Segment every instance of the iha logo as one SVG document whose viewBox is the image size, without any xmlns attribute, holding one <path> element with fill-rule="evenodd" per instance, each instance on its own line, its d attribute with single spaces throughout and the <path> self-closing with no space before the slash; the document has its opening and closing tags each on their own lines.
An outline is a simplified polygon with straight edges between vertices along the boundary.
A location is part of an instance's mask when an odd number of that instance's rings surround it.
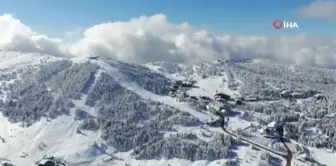
<svg viewBox="0 0 336 166">
<path fill-rule="evenodd" d="M 279 20 L 275 20 L 273 23 L 273 27 L 278 30 L 282 28 L 299 28 L 298 24 L 295 22 L 290 22 Z"/>
</svg>

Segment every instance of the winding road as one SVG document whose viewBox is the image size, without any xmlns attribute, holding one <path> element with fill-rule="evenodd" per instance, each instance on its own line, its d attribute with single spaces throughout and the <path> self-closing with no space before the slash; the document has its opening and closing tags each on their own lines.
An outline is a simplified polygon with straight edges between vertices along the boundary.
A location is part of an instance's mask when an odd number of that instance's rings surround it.
<svg viewBox="0 0 336 166">
<path fill-rule="evenodd" d="M 286 156 L 282 156 L 286 159 L 286 166 L 291 166 L 292 164 L 293 154 L 290 149 L 286 143 L 286 141 L 284 137 L 281 137 L 280 139 L 287 150 L 287 155 Z"/>
<path fill-rule="evenodd" d="M 281 141 L 285 147 L 287 151 L 287 154 L 280 153 L 266 147 L 255 142 L 251 141 L 246 138 L 239 136 L 231 131 L 227 130 L 224 126 L 225 126 L 225 123 L 224 116 L 220 114 L 216 114 L 221 117 L 221 127 L 224 132 L 234 137 L 239 138 L 244 141 L 257 147 L 264 150 L 274 154 L 282 157 L 286 159 L 286 166 L 291 166 L 292 164 L 293 154 L 289 148 L 286 143 L 286 139 L 283 137 L 280 138 Z"/>
</svg>

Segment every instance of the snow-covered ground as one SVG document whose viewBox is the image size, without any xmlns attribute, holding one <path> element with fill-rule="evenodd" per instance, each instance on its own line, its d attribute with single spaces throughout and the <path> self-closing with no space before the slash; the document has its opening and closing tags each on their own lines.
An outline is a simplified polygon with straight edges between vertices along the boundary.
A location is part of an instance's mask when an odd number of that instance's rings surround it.
<svg viewBox="0 0 336 166">
<path fill-rule="evenodd" d="M 58 59 L 60 59 L 50 55 L 44 55 L 32 53 L 26 53 L 10 52 L 6 52 L 0 51 L 0 69 L 4 69 L 13 68 L 17 69 L 21 67 L 23 67 L 27 65 L 32 65 L 41 64 L 41 63 L 54 61 Z"/>
<path fill-rule="evenodd" d="M 161 74 L 170 79 L 175 80 L 182 80 L 186 78 L 182 76 L 180 76 L 177 74 L 171 74 L 163 72 L 161 67 L 156 65 L 153 65 L 152 63 L 148 63 L 143 65 L 151 70 Z"/>
<path fill-rule="evenodd" d="M 324 164 L 328 166 L 332 166 L 336 164 L 336 152 L 332 152 L 329 150 L 320 149 L 314 148 L 309 148 L 310 152 L 311 152 L 313 157 L 322 164 Z"/>
<path fill-rule="evenodd" d="M 52 120 L 44 118 L 38 122 L 27 128 L 23 127 L 18 123 L 11 123 L 0 112 L 0 135 L 4 142 L 0 142 L 0 160 L 7 159 L 17 166 L 32 165 L 41 159 L 46 155 L 61 158 L 71 164 L 90 165 L 100 164 L 109 159 L 113 149 L 102 150 L 93 145 L 101 145 L 104 143 L 100 138 L 100 132 L 78 130 L 78 126 L 81 124 L 81 120 L 75 120 L 73 111 L 77 108 L 81 108 L 94 117 L 97 111 L 92 107 L 85 105 L 86 95 L 83 95 L 81 100 L 72 100 L 76 107 L 71 110 L 71 115 L 62 115 Z M 188 112 L 203 121 L 208 121 L 211 115 L 203 112 L 196 111 L 188 107 L 187 104 L 178 102 L 174 99 L 167 96 L 160 96 L 147 91 L 140 87 L 136 84 L 126 79 L 117 69 L 112 67 L 101 60 L 96 63 L 103 68 L 94 77 L 99 77 L 101 72 L 105 71 L 115 78 L 124 87 L 135 92 L 144 98 L 149 98 L 178 108 L 182 111 Z M 179 166 L 187 165 L 200 166 L 206 165 L 210 166 L 217 165 L 221 165 L 227 160 L 207 161 L 199 161 L 193 162 L 180 159 L 164 160 L 166 159 L 154 160 L 136 160 L 130 157 L 129 153 L 115 153 L 114 156 L 122 158 L 105 165 L 122 165 L 126 164 L 137 165 L 174 165 Z M 14 67 L 16 61 L 22 65 L 35 64 L 36 58 L 30 57 L 34 55 L 24 55 L 20 61 L 15 57 L 8 58 L 8 60 L 2 61 L 5 65 L 1 64 L 3 68 Z M 85 62 L 84 58 L 75 58 L 73 62 L 78 63 Z M 198 132 L 202 129 L 196 128 L 194 129 L 181 129 L 190 132 L 194 130 Z"/>
<path fill-rule="evenodd" d="M 0 143 L 0 155 L 2 158 L 6 158 L 10 160 L 15 164 L 19 166 L 28 165 L 32 165 L 37 161 L 43 158 L 44 155 L 60 157 L 72 163 L 91 161 L 96 160 L 102 155 L 93 147 L 94 142 L 99 143 L 101 142 L 99 138 L 99 133 L 88 131 L 81 131 L 81 134 L 77 132 L 77 129 L 80 124 L 80 121 L 76 121 L 73 115 L 62 115 L 52 121 L 44 118 L 30 127 L 26 128 L 21 127 L 20 124 L 15 124 L 11 123 L 0 113 L 0 135 L 5 141 L 5 143 Z M 20 153 L 27 153 L 28 157 L 20 157 Z"/>
<path fill-rule="evenodd" d="M 83 93 L 81 100 L 73 100 L 75 107 L 71 109 L 69 115 L 62 115 L 53 120 L 49 119 L 43 118 L 38 122 L 29 127 L 21 127 L 19 123 L 11 123 L 0 111 L 0 137 L 5 142 L 0 141 L 0 160 L 8 159 L 18 166 L 32 165 L 46 155 L 62 158 L 71 164 L 84 165 L 123 165 L 128 164 L 132 166 L 169 166 L 218 166 L 222 165 L 229 160 L 237 160 L 240 166 L 256 166 L 261 162 L 260 158 L 265 151 L 252 148 L 248 145 L 238 146 L 232 151 L 236 154 L 229 159 L 224 159 L 213 161 L 197 161 L 193 162 L 181 159 L 176 159 L 136 160 L 130 155 L 131 151 L 127 152 L 115 152 L 113 148 L 108 148 L 100 138 L 100 131 L 83 131 L 78 129 L 83 120 L 76 120 L 74 114 L 76 108 L 81 108 L 87 112 L 93 117 L 97 116 L 97 110 L 93 107 L 85 105 L 86 95 Z M 196 117 L 202 122 L 208 122 L 214 115 L 208 112 L 202 111 L 197 111 L 189 107 L 187 103 L 177 101 L 173 98 L 155 94 L 146 90 L 134 82 L 131 81 L 116 68 L 107 63 L 108 60 L 101 58 L 97 60 L 89 60 L 97 64 L 101 67 L 95 76 L 97 80 L 101 73 L 105 72 L 112 76 L 120 85 L 134 92 L 143 98 L 163 103 L 177 108 L 182 111 L 187 112 Z M 239 95 L 238 91 L 233 91 L 229 88 L 227 82 L 228 78 L 225 76 L 211 76 L 207 78 L 195 77 L 197 82 L 195 85 L 199 87 L 188 90 L 187 93 L 193 96 L 205 96 L 212 97 L 217 92 L 221 92 L 233 96 Z M 27 65 L 33 65 L 59 59 L 49 56 L 43 56 L 32 54 L 4 53 L 0 53 L 0 69 L 7 69 L 19 67 Z M 189 132 L 194 133 L 201 139 L 207 141 L 209 138 L 205 136 L 224 132 L 218 127 L 210 127 L 205 125 L 203 126 L 189 127 L 175 126 L 176 131 L 171 133 L 166 132 L 166 135 L 177 133 Z M 238 114 L 228 117 L 226 127 L 234 132 L 240 129 L 246 130 L 252 125 L 259 125 L 254 122 L 245 121 L 238 116 L 245 112 L 235 110 Z M 336 155 L 333 153 L 329 153 L 323 150 L 311 148 L 312 155 L 320 162 L 329 166 L 334 166 Z M 256 132 L 249 139 L 270 149 L 277 150 L 280 141 L 263 137 Z M 78 63 L 88 62 L 88 58 L 78 57 L 72 59 L 73 62 Z M 164 73 L 166 77 L 172 79 L 185 79 L 184 77 L 173 74 Z M 157 72 L 162 72 L 156 65 L 145 65 L 150 69 Z M 0 98 L 4 99 L 7 94 L 0 94 Z M 292 142 L 291 150 L 295 148 L 296 143 Z M 283 165 L 286 162 L 280 157 Z M 109 161 L 113 157 L 120 158 Z M 87 90 L 90 91 L 93 85 Z M 0 81 L 0 85 L 5 84 Z M 235 80 L 242 84 L 239 80 Z"/>
<path fill-rule="evenodd" d="M 222 79 L 227 80 L 227 77 L 225 76 L 221 76 L 223 77 L 216 76 L 218 77 L 209 77 L 205 79 L 201 79 L 194 85 L 200 87 L 198 88 L 194 88 L 186 92 L 188 93 L 188 94 L 193 96 L 197 96 L 201 95 L 211 97 L 211 98 L 217 93 L 223 93 L 231 96 L 235 96 L 238 92 L 230 90 L 227 86 L 227 81 L 222 81 L 224 80 Z"/>
</svg>

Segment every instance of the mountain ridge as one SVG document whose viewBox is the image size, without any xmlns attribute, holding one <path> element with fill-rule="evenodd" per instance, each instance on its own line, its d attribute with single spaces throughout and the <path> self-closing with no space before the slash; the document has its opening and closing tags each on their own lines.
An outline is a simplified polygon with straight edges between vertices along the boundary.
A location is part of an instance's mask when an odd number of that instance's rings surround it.
<svg viewBox="0 0 336 166">
<path fill-rule="evenodd" d="M 316 132 L 313 136 L 327 136 L 331 138 L 335 130 L 319 123 L 335 123 L 332 119 L 328 121 L 321 119 L 327 115 L 333 115 L 336 111 L 332 102 L 336 97 L 330 93 L 335 86 L 336 71 L 328 69 L 315 70 L 314 68 L 298 67 L 249 61 L 239 62 L 230 61 L 219 63 L 200 63 L 193 65 L 188 65 L 160 62 L 143 65 L 130 64 L 102 57 L 94 57 L 56 58 L 48 56 L 11 52 L 6 54 L 7 59 L 0 62 L 1 80 L 1 98 L 0 111 L 3 115 L 1 125 L 7 124 L 0 131 L 0 136 L 10 143 L 0 144 L 0 157 L 8 158 L 19 165 L 28 161 L 31 165 L 46 155 L 56 156 L 70 162 L 77 161 L 83 165 L 90 165 L 101 164 L 110 159 L 116 163 L 133 164 L 137 163 L 141 165 L 145 160 L 149 162 L 161 162 L 191 165 L 203 164 L 214 165 L 218 162 L 232 161 L 243 164 L 247 161 L 235 161 L 242 158 L 240 152 L 246 145 L 221 133 L 217 128 L 206 125 L 216 117 L 204 109 L 202 104 L 187 98 L 182 102 L 168 96 L 170 91 L 176 80 L 187 79 L 194 79 L 198 88 L 185 89 L 187 93 L 197 97 L 207 94 L 211 95 L 220 90 L 233 95 L 233 98 L 255 96 L 260 100 L 255 102 L 247 102 L 241 106 L 232 106 L 234 113 L 241 116 L 230 116 L 230 124 L 234 128 L 247 127 L 251 124 L 264 124 L 273 120 L 278 121 L 282 118 L 289 119 L 298 119 L 298 123 L 304 132 L 295 134 L 296 127 L 291 133 L 292 124 L 288 123 L 286 129 L 292 134 L 291 138 L 305 144 L 318 145 L 305 140 L 301 137 L 310 131 L 311 123 L 304 120 L 298 115 L 303 113 L 307 117 L 316 119 L 321 133 Z M 302 97 L 297 99 L 293 107 L 286 105 L 294 102 L 284 99 L 280 94 L 285 88 L 302 94 Z M 328 97 L 326 101 L 314 99 L 314 93 L 309 95 L 309 91 L 321 92 Z M 52 133 L 60 135 L 65 141 L 54 141 L 48 138 Z M 208 138 L 198 134 L 206 131 L 201 127 L 205 126 L 212 135 Z M 22 151 L 10 147 L 20 142 L 24 147 Z M 22 158 L 17 154 L 24 151 L 30 155 Z M 82 142 L 82 147 L 65 140 Z M 267 118 L 255 117 L 257 114 L 265 114 Z M 321 109 L 311 105 L 320 102 Z M 70 152 L 65 152 L 68 146 L 74 149 Z M 24 134 L 32 135 L 26 141 Z M 11 134 L 16 135 L 17 139 L 11 139 Z M 14 57 L 8 58 L 10 54 L 19 55 Z M 300 109 L 300 113 L 295 113 L 294 109 Z M 329 148 L 333 145 L 320 145 Z M 224 145 L 219 139 L 227 141 Z M 305 104 L 303 108 L 296 108 L 302 106 L 301 102 Z M 21 132 L 7 131 L 14 129 Z M 22 122 L 23 127 L 16 126 Z M 160 157 L 165 160 L 154 160 Z M 184 149 L 176 148 L 183 145 Z M 174 158 L 182 159 L 177 162 Z M 60 132 L 53 132 L 53 128 Z M 135 160 L 128 157 L 135 156 Z M 323 112 L 323 107 L 328 108 Z M 240 147 L 236 151 L 234 147 Z M 280 144 L 275 141 L 274 145 Z M 304 76 L 309 74 L 310 78 Z"/>
</svg>

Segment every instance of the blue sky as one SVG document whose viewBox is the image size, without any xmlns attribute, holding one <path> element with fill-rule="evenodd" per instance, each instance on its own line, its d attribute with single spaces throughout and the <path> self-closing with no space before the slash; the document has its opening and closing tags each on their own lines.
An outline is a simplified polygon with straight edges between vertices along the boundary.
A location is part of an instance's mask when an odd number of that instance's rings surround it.
<svg viewBox="0 0 336 166">
<path fill-rule="evenodd" d="M 206 29 L 216 33 L 225 34 L 250 35 L 269 35 L 297 33 L 326 34 L 336 34 L 336 28 L 334 23 L 321 20 L 313 20 L 300 18 L 292 12 L 302 6 L 308 6 L 313 0 L 283 0 L 279 1 L 263 0 L 28 0 L 0 0 L 0 13 L 8 13 L 19 19 L 25 24 L 31 27 L 35 31 L 54 36 L 60 36 L 66 32 L 78 28 L 86 28 L 99 23 L 110 21 L 127 21 L 131 18 L 138 17 L 141 15 L 152 15 L 162 13 L 166 15 L 171 22 L 176 23 L 187 22 L 193 26 L 203 29 Z M 280 19 L 288 21 L 296 21 L 299 25 L 301 29 L 286 29 L 279 31 L 272 29 L 272 22 L 276 19 Z"/>
</svg>

